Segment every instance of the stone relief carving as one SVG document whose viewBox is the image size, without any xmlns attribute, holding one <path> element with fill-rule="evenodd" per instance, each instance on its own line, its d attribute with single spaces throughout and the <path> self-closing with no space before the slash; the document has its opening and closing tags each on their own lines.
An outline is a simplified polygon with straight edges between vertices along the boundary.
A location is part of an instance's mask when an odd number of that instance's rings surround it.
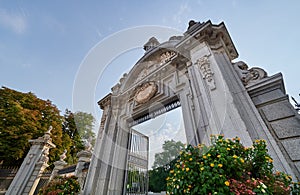
<svg viewBox="0 0 300 195">
<path fill-rule="evenodd" d="M 198 66 L 203 77 L 203 79 L 205 79 L 210 89 L 210 90 L 214 90 L 216 88 L 214 78 L 213 76 L 214 74 L 211 69 L 210 64 L 210 62 L 208 56 L 205 55 L 196 61 L 196 63 Z"/>
<path fill-rule="evenodd" d="M 244 85 L 245 86 L 256 82 L 262 79 L 267 77 L 267 73 L 262 69 L 257 67 L 254 67 L 250 69 L 248 69 L 248 65 L 244 62 L 240 61 L 233 64 L 235 69 Z"/>
<path fill-rule="evenodd" d="M 163 53 L 162 53 L 160 57 L 161 63 L 160 62 L 161 65 L 166 63 L 172 60 L 173 57 L 177 55 L 176 54 L 174 51 L 167 51 Z"/>
<path fill-rule="evenodd" d="M 135 82 L 137 82 L 141 80 L 146 77 L 149 73 L 148 69 L 146 68 L 142 70 L 139 74 Z"/>
<path fill-rule="evenodd" d="M 156 83 L 152 81 L 150 82 L 145 83 L 136 90 L 134 97 L 134 101 L 140 104 L 143 104 L 149 101 L 156 93 L 158 89 L 156 84 L 154 84 Z"/>
</svg>

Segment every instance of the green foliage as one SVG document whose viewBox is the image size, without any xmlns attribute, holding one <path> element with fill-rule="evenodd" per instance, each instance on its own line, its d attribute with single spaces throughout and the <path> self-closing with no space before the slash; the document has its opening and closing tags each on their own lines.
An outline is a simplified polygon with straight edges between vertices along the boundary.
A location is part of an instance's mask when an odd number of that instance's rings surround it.
<svg viewBox="0 0 300 195">
<path fill-rule="evenodd" d="M 62 125 L 62 129 L 63 133 L 65 136 L 66 140 L 68 140 L 68 144 L 64 147 L 67 149 L 67 157 L 66 161 L 71 164 L 76 163 L 77 158 L 76 157 L 77 153 L 85 148 L 82 140 L 79 134 L 79 132 L 75 122 L 75 117 L 73 113 L 69 110 L 67 108 L 64 115 L 64 119 Z"/>
<path fill-rule="evenodd" d="M 57 177 L 55 178 L 49 183 L 41 189 L 40 189 L 38 194 L 41 195 L 74 195 L 79 194 L 80 190 L 80 185 L 75 176 L 71 176 L 73 177 Z"/>
<path fill-rule="evenodd" d="M 159 192 L 167 190 L 166 189 L 166 179 L 168 175 L 169 171 L 170 170 L 167 170 L 163 167 L 159 167 L 149 171 L 149 191 L 155 192 Z"/>
<path fill-rule="evenodd" d="M 92 144 L 94 143 L 95 135 L 94 131 L 93 131 L 95 120 L 92 114 L 83 112 L 75 112 L 74 115 L 74 117 L 77 129 L 80 136 L 82 140 L 88 140 L 92 138 Z"/>
<path fill-rule="evenodd" d="M 153 167 L 152 168 L 154 169 L 149 171 L 149 191 L 156 192 L 166 191 L 166 179 L 170 170 L 173 167 L 177 157 L 179 156 L 180 151 L 184 148 L 184 144 L 180 141 L 176 142 L 174 140 L 165 141 L 163 145 L 163 152 L 155 154 L 155 159 Z"/>
<path fill-rule="evenodd" d="M 168 164 L 178 156 L 180 151 L 184 148 L 184 144 L 183 143 L 179 141 L 177 142 L 173 140 L 167 140 L 169 141 L 165 141 L 163 145 L 163 152 L 155 154 L 155 158 L 154 165 L 151 167 L 154 169 L 160 167 L 162 167 Z"/>
<path fill-rule="evenodd" d="M 50 100 L 43 100 L 38 98 L 32 93 L 23 93 L 4 87 L 0 88 L 0 159 L 5 165 L 20 164 L 26 155 L 31 145 L 28 140 L 37 138 L 44 135 L 44 134 L 48 129 L 50 125 L 53 127 L 51 139 L 56 146 L 56 148 L 50 150 L 49 159 L 50 163 L 58 159 L 63 150 L 62 145 L 62 135 L 61 126 L 62 118 L 59 114 L 59 111 L 56 106 L 52 104 Z"/>
<path fill-rule="evenodd" d="M 186 149 L 182 151 L 179 158 L 176 162 L 174 168 L 170 170 L 169 176 L 167 179 L 167 190 L 169 194 L 250 194 L 289 194 L 292 188 L 290 186 L 292 182 L 291 177 L 283 173 L 278 172 L 274 174 L 273 169 L 272 159 L 267 152 L 265 140 L 258 140 L 254 142 L 252 147 L 247 148 L 242 145 L 239 138 L 231 139 L 224 139 L 223 136 L 212 136 L 212 146 L 208 147 L 204 145 L 199 145 L 196 147 L 189 145 Z M 295 190 L 298 185 L 294 185 Z"/>
</svg>

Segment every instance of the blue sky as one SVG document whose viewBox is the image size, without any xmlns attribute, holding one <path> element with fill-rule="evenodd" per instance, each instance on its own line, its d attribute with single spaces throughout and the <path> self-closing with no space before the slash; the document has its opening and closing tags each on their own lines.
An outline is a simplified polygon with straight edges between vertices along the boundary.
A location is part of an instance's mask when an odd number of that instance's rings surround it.
<svg viewBox="0 0 300 195">
<path fill-rule="evenodd" d="M 299 43 L 300 28 L 298 24 L 299 19 L 300 1 L 273 1 L 269 0 L 241 1 L 202 0 L 194 1 L 108 1 L 104 2 L 96 1 L 30 1 L 16 1 L 0 0 L 0 84 L 23 92 L 31 91 L 43 99 L 49 99 L 63 111 L 67 108 L 73 110 L 72 99 L 73 88 L 77 73 L 84 58 L 92 48 L 107 37 L 123 29 L 146 25 L 157 25 L 175 28 L 182 32 L 186 30 L 189 20 L 204 21 L 210 20 L 216 24 L 224 21 L 239 53 L 239 60 L 245 61 L 250 67 L 257 66 L 263 68 L 271 75 L 278 72 L 282 72 L 285 80 L 286 89 L 289 94 L 299 99 L 298 95 L 300 91 L 298 77 L 299 63 L 297 58 L 300 54 Z M 107 94 L 123 73 L 129 70 L 143 54 L 142 44 L 140 48 L 126 52 L 114 59 L 102 76 L 99 75 L 99 82 L 94 93 L 94 102 L 97 118 L 101 117 L 96 102 Z"/>
</svg>

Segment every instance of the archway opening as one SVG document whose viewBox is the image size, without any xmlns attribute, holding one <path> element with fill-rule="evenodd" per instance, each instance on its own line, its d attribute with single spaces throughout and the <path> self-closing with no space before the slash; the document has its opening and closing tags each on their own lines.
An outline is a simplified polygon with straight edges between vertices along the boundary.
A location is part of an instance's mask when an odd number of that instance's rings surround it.
<svg viewBox="0 0 300 195">
<path fill-rule="evenodd" d="M 179 150 L 187 143 L 186 138 L 181 107 L 179 101 L 174 106 L 170 105 L 164 106 L 163 110 L 156 109 L 155 111 L 149 113 L 138 119 L 140 123 L 131 127 L 130 145 L 128 157 L 126 187 L 126 194 L 133 194 L 146 193 L 149 191 L 157 192 L 166 190 L 165 176 L 167 172 L 169 164 L 179 155 Z M 163 170 L 163 172 L 160 176 L 157 170 Z M 155 188 L 156 184 L 161 186 L 159 188 Z M 160 179 L 152 179 L 157 176 Z M 147 116 L 151 116 L 151 119 L 148 119 Z"/>
</svg>

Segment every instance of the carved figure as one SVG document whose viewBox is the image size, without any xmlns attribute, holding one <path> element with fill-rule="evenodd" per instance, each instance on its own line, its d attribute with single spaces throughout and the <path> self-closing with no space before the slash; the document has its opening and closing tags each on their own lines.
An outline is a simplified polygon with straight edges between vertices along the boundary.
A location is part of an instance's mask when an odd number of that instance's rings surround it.
<svg viewBox="0 0 300 195">
<path fill-rule="evenodd" d="M 254 67 L 250 69 L 248 69 L 248 65 L 244 62 L 240 61 L 233 64 L 235 69 L 244 85 L 244 86 L 248 85 L 252 83 L 254 83 L 266 77 L 267 77 L 267 73 L 262 69 L 257 67 Z"/>
</svg>

